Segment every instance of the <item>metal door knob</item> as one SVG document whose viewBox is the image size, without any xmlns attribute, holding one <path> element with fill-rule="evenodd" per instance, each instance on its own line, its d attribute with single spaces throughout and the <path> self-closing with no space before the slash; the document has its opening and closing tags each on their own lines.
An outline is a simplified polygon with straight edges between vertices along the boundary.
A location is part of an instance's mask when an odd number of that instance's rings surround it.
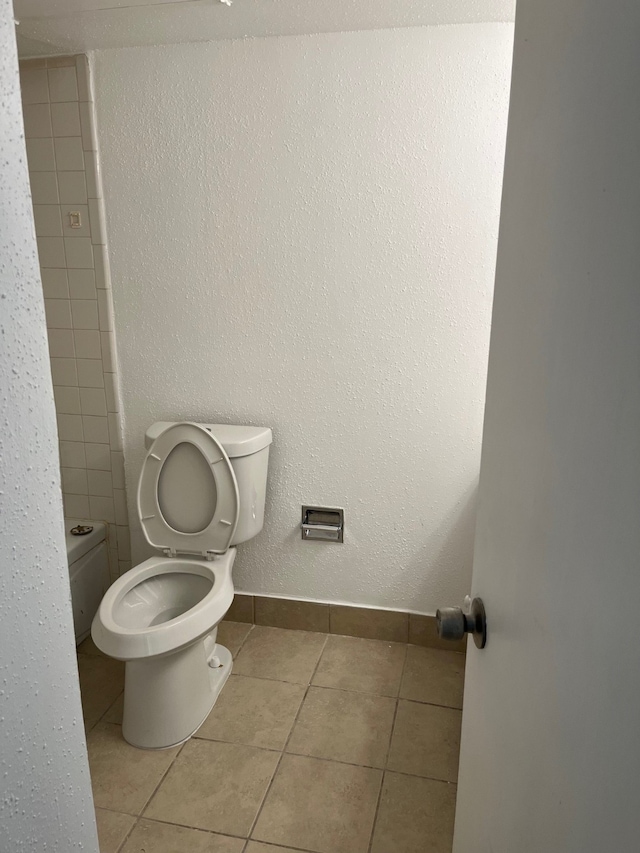
<svg viewBox="0 0 640 853">
<path fill-rule="evenodd" d="M 472 634 L 477 647 L 481 649 L 485 647 L 487 639 L 486 620 L 485 609 L 481 598 L 474 598 L 471 602 L 468 612 L 464 612 L 460 607 L 441 608 L 436 611 L 436 621 L 438 634 L 441 639 L 454 641 L 461 640 L 466 633 Z"/>
</svg>

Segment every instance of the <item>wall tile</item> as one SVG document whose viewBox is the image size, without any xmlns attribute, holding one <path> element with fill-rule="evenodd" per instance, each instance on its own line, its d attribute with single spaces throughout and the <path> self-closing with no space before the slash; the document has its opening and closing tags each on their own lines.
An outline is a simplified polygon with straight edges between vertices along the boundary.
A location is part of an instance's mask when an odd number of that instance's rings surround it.
<svg viewBox="0 0 640 853">
<path fill-rule="evenodd" d="M 65 103 L 55 103 L 51 104 L 51 114 L 52 128 L 54 137 L 75 137 L 81 135 L 81 130 L 79 106 L 77 102 L 67 102 Z"/>
<path fill-rule="evenodd" d="M 88 415 L 106 417 L 107 411 L 105 393 L 102 388 L 83 388 L 79 391 L 80 395 L 81 411 L 83 415 Z"/>
<path fill-rule="evenodd" d="M 25 133 L 25 137 L 29 139 L 52 137 L 51 109 L 49 104 L 30 104 L 23 107 L 23 116 Z"/>
<path fill-rule="evenodd" d="M 128 517 L 126 497 L 125 491 L 120 489 L 114 489 L 113 494 L 116 524 L 123 525 L 128 524 Z"/>
<path fill-rule="evenodd" d="M 113 331 L 113 321 L 110 298 L 108 291 L 98 289 L 98 306 L 100 330 L 103 331 Z"/>
<path fill-rule="evenodd" d="M 99 326 L 98 319 L 97 300 L 71 299 L 71 312 L 73 327 L 75 329 L 93 329 L 97 330 Z"/>
<path fill-rule="evenodd" d="M 56 358 L 75 358 L 76 356 L 73 332 L 69 329 L 60 329 L 48 328 L 48 340 L 50 356 Z"/>
<path fill-rule="evenodd" d="M 76 387 L 54 386 L 55 409 L 57 413 L 74 414 L 80 414 L 80 408 L 79 389 Z"/>
<path fill-rule="evenodd" d="M 75 330 L 73 334 L 75 345 L 75 354 L 77 358 L 88 359 L 101 359 L 101 349 L 100 332 L 96 330 Z"/>
<path fill-rule="evenodd" d="M 78 375 L 76 358 L 60 358 L 54 357 L 50 359 L 53 383 L 54 385 L 67 386 L 78 386 Z"/>
<path fill-rule="evenodd" d="M 114 504 L 116 504 L 114 492 L 112 485 L 111 471 L 93 470 L 88 470 L 88 493 L 91 495 L 110 497 L 114 496 Z M 116 522 L 117 520 L 117 512 L 116 514 Z"/>
<path fill-rule="evenodd" d="M 89 505 L 92 518 L 104 521 L 111 524 L 115 524 L 115 515 L 113 499 L 105 497 L 90 496 L 89 501 Z"/>
<path fill-rule="evenodd" d="M 59 68 L 69 66 L 75 66 L 75 60 L 73 56 L 54 56 L 46 59 L 46 68 Z"/>
<path fill-rule="evenodd" d="M 103 444 L 85 443 L 86 463 L 88 469 L 107 471 L 111 471 L 111 455 L 110 446 Z"/>
<path fill-rule="evenodd" d="M 78 92 L 76 70 L 75 66 L 58 68 L 52 68 L 48 69 L 49 90 L 51 102 L 78 101 Z"/>
<path fill-rule="evenodd" d="M 83 387 L 104 387 L 104 380 L 101 360 L 77 359 L 77 384 Z"/>
<path fill-rule="evenodd" d="M 106 245 L 105 217 L 102 199 L 89 199 L 88 203 L 91 227 L 91 236 L 93 244 L 98 245 Z"/>
<path fill-rule="evenodd" d="M 61 466 L 68 467 L 73 467 L 86 468 L 86 456 L 84 443 L 76 442 L 60 441 L 59 446 Z"/>
<path fill-rule="evenodd" d="M 84 171 L 66 171 L 59 173 L 57 181 L 59 192 L 59 199 L 61 204 L 70 204 L 75 205 L 87 203 L 87 185 Z"/>
<path fill-rule="evenodd" d="M 101 350 L 104 372 L 115 373 L 116 367 L 114 355 L 115 355 L 115 345 L 113 332 L 100 332 L 101 342 Z"/>
<path fill-rule="evenodd" d="M 59 439 L 65 441 L 80 442 L 84 442 L 83 423 L 80 415 L 64 414 L 61 413 L 57 415 L 58 433 Z"/>
<path fill-rule="evenodd" d="M 63 238 L 59 237 L 39 237 L 37 240 L 38 253 L 40 266 L 46 268 L 64 268 L 66 265 L 64 243 Z"/>
<path fill-rule="evenodd" d="M 96 300 L 97 296 L 95 284 L 95 273 L 93 269 L 73 269 L 68 272 L 69 290 L 70 299 L 78 299 L 82 300 L 89 299 Z"/>
<path fill-rule="evenodd" d="M 80 237 L 74 238 L 64 237 L 64 248 L 66 256 L 66 264 L 69 269 L 74 268 L 93 268 L 93 250 L 90 238 L 86 238 Z"/>
<path fill-rule="evenodd" d="M 37 138 L 35 139 L 26 139 L 28 165 L 30 172 L 43 171 L 54 171 L 56 167 L 53 140 L 52 138 Z"/>
<path fill-rule="evenodd" d="M 90 519 L 90 514 L 89 500 L 87 496 L 74 495 L 69 495 L 63 494 L 64 513 L 66 517 L 84 519 Z"/>
<path fill-rule="evenodd" d="M 78 204 L 66 204 L 62 206 L 62 216 L 63 236 L 68 238 L 91 237 L 90 220 L 88 205 Z M 73 215 L 73 226 L 71 216 Z"/>
<path fill-rule="evenodd" d="M 85 154 L 85 172 L 88 197 L 99 197 L 100 193 L 99 188 L 100 183 L 99 174 L 99 161 L 96 152 L 88 151 Z"/>
<path fill-rule="evenodd" d="M 60 207 L 55 204 L 34 204 L 33 207 L 36 235 L 39 237 L 62 237 L 62 225 Z"/>
<path fill-rule="evenodd" d="M 83 102 L 79 104 L 80 122 L 84 151 L 97 151 L 97 140 L 94 128 L 95 126 L 92 120 L 92 104 L 87 102 Z"/>
<path fill-rule="evenodd" d="M 82 421 L 84 432 L 84 440 L 88 442 L 109 444 L 109 431 L 106 417 L 91 416 L 83 415 Z"/>
<path fill-rule="evenodd" d="M 87 495 L 88 493 L 87 471 L 83 468 L 73 468 L 61 467 L 62 488 L 64 493 L 70 494 Z"/>
<path fill-rule="evenodd" d="M 45 298 L 60 299 L 69 299 L 69 292 L 67 270 L 62 268 L 56 269 L 43 269 L 41 271 L 42 284 Z"/>
<path fill-rule="evenodd" d="M 131 556 L 130 545 L 130 533 L 128 525 L 118 525 L 116 528 L 117 536 L 118 554 L 125 560 L 130 560 Z"/>
<path fill-rule="evenodd" d="M 112 449 L 122 451 L 123 449 L 121 425 L 120 419 L 118 415 L 114 413 L 109 413 L 107 417 L 108 419 L 109 441 Z"/>
<path fill-rule="evenodd" d="M 116 380 L 116 373 L 109 373 L 105 371 L 104 377 L 105 383 L 105 392 L 108 412 L 119 412 L 119 407 Z"/>
<path fill-rule="evenodd" d="M 45 103 L 49 103 L 49 95 L 47 71 L 43 68 L 22 69 L 20 75 L 20 82 L 23 105 Z"/>
<path fill-rule="evenodd" d="M 82 54 L 76 57 L 77 84 L 78 88 L 78 97 L 80 101 L 92 101 L 93 99 L 91 91 L 89 67 L 87 56 Z"/>
<path fill-rule="evenodd" d="M 57 171 L 76 171 L 84 169 L 84 158 L 81 139 L 80 137 L 58 137 L 54 139 L 54 147 Z"/>
<path fill-rule="evenodd" d="M 72 328 L 72 324 L 71 305 L 70 300 L 60 299 L 45 299 L 45 310 L 47 327 L 51 329 L 63 329 Z"/>
<path fill-rule="evenodd" d="M 59 201 L 59 195 L 57 177 L 55 172 L 34 172 L 30 173 L 30 183 L 33 205 L 44 205 L 57 204 Z"/>
<path fill-rule="evenodd" d="M 125 489 L 124 463 L 124 456 L 123 452 L 111 451 L 111 465 L 113 485 L 116 488 Z"/>
</svg>

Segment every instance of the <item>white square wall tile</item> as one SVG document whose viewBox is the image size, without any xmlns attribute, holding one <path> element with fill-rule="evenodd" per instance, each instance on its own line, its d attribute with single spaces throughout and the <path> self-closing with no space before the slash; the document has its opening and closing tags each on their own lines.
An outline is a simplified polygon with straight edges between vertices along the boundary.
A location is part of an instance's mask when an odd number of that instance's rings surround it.
<svg viewBox="0 0 640 853">
<path fill-rule="evenodd" d="M 93 99 L 90 87 L 90 79 L 88 58 L 85 54 L 81 54 L 76 57 L 77 80 L 79 101 L 92 101 Z"/>
<path fill-rule="evenodd" d="M 68 277 L 66 269 L 62 269 L 42 268 L 41 275 L 44 297 L 54 299 L 69 299 Z"/>
<path fill-rule="evenodd" d="M 109 446 L 105 444 L 101 444 L 85 443 L 86 465 L 88 469 L 107 471 L 111 471 L 111 452 Z"/>
<path fill-rule="evenodd" d="M 118 489 L 114 489 L 113 492 L 114 508 L 115 512 L 116 524 L 123 525 L 128 524 L 128 516 L 126 498 L 126 494 L 124 490 Z"/>
<path fill-rule="evenodd" d="M 79 389 L 76 387 L 54 386 L 54 395 L 56 412 L 60 414 L 80 414 L 80 406 Z"/>
<path fill-rule="evenodd" d="M 74 268 L 93 268 L 93 250 L 90 238 L 86 237 L 78 237 L 74 238 L 64 237 L 64 249 L 66 257 L 66 265 L 69 269 Z"/>
<path fill-rule="evenodd" d="M 43 138 L 48 138 L 52 136 L 52 131 L 51 112 L 49 104 L 34 104 L 30 105 L 25 105 L 23 109 L 23 115 L 25 134 L 26 139 Z"/>
<path fill-rule="evenodd" d="M 111 451 L 111 461 L 112 479 L 114 488 L 125 489 L 124 461 L 124 453 L 116 451 Z"/>
<path fill-rule="evenodd" d="M 69 290 L 69 296 L 73 299 L 91 299 L 96 300 L 97 296 L 95 284 L 95 271 L 92 269 L 73 269 L 68 272 Z"/>
<path fill-rule="evenodd" d="M 78 91 L 76 69 L 75 65 L 58 68 L 48 68 L 48 74 L 49 90 L 51 102 L 78 101 Z"/>
<path fill-rule="evenodd" d="M 39 237 L 62 237 L 62 225 L 60 207 L 55 204 L 33 204 L 33 209 L 36 235 Z"/>
<path fill-rule="evenodd" d="M 116 528 L 118 552 L 119 558 L 126 560 L 131 560 L 130 539 L 129 525 L 118 525 Z"/>
<path fill-rule="evenodd" d="M 109 332 L 113 331 L 113 318 L 110 291 L 98 289 L 97 293 L 98 297 L 98 304 L 99 322 L 100 330 L 104 332 Z"/>
<path fill-rule="evenodd" d="M 101 340 L 101 352 L 103 364 L 103 371 L 110 373 L 116 373 L 115 347 L 114 332 L 100 332 Z"/>
<path fill-rule="evenodd" d="M 86 468 L 85 444 L 80 442 L 71 442 L 63 440 L 59 442 L 60 458 L 60 462 L 61 466 L 67 467 Z"/>
<path fill-rule="evenodd" d="M 82 421 L 84 432 L 84 440 L 88 442 L 109 444 L 109 431 L 106 417 L 88 416 L 83 414 Z"/>
<path fill-rule="evenodd" d="M 107 417 L 107 411 L 105 393 L 102 388 L 86 388 L 82 387 L 80 391 L 81 410 L 83 415 L 89 415 Z"/>
<path fill-rule="evenodd" d="M 101 359 L 101 349 L 100 332 L 96 330 L 75 330 L 73 334 L 75 346 L 75 357 L 82 359 Z"/>
<path fill-rule="evenodd" d="M 105 497 L 94 496 L 90 496 L 89 502 L 91 518 L 97 520 L 101 520 L 111 524 L 115 524 L 115 514 L 114 510 L 113 499 Z"/>
<path fill-rule="evenodd" d="M 85 175 L 84 171 L 66 171 L 58 173 L 57 180 L 59 191 L 59 199 L 61 204 L 70 204 L 74 205 L 87 203 L 87 188 Z"/>
<path fill-rule="evenodd" d="M 72 328 L 71 301 L 66 299 L 44 299 L 47 328 L 54 329 L 63 329 Z"/>
<path fill-rule="evenodd" d="M 89 198 L 101 197 L 101 184 L 99 168 L 99 163 L 96 151 L 85 151 L 84 155 L 85 163 L 85 169 L 87 192 Z"/>
<path fill-rule="evenodd" d="M 63 414 L 58 414 L 57 419 L 59 440 L 66 441 L 80 442 L 84 441 L 83 426 L 81 415 Z"/>
<path fill-rule="evenodd" d="M 66 517 L 74 518 L 87 519 L 91 517 L 90 513 L 89 498 L 86 496 L 67 494 L 63 494 L 63 498 L 64 512 Z"/>
<path fill-rule="evenodd" d="M 82 142 L 80 137 L 56 137 L 54 140 L 54 146 L 57 171 L 78 171 L 84 169 L 84 156 L 82 146 Z"/>
<path fill-rule="evenodd" d="M 106 245 L 105 217 L 103 203 L 103 199 L 89 199 L 88 203 L 90 219 L 91 233 L 92 243 L 96 245 Z"/>
<path fill-rule="evenodd" d="M 91 237 L 89 209 L 87 205 L 79 204 L 65 204 L 61 206 L 62 208 L 62 219 L 63 235 L 68 238 Z"/>
<path fill-rule="evenodd" d="M 82 468 L 75 468 L 61 467 L 62 488 L 64 493 L 71 494 L 88 495 L 88 482 L 86 469 Z"/>
<path fill-rule="evenodd" d="M 49 328 L 47 336 L 50 356 L 56 358 L 75 358 L 76 354 L 72 329 L 65 329 Z"/>
<path fill-rule="evenodd" d="M 64 103 L 55 103 L 51 104 L 51 114 L 52 128 L 54 137 L 77 137 L 81 136 L 81 129 L 79 107 L 77 102 L 66 102 Z"/>
<path fill-rule="evenodd" d="M 81 131 L 83 142 L 83 149 L 86 151 L 97 151 L 97 139 L 95 131 L 95 124 L 92 113 L 93 105 L 88 102 L 79 103 L 80 121 Z"/>
<path fill-rule="evenodd" d="M 56 168 L 53 143 L 53 138 L 37 138 L 26 140 L 28 167 L 31 172 L 42 171 L 55 171 Z"/>
<path fill-rule="evenodd" d="M 58 186 L 56 173 L 52 171 L 44 172 L 35 171 L 30 173 L 30 183 L 32 198 L 34 205 L 42 204 L 46 205 L 53 204 L 57 204 L 59 200 Z"/>
<path fill-rule="evenodd" d="M 83 300 L 71 299 L 71 311 L 73 326 L 74 329 L 92 329 L 96 330 L 99 328 L 97 300 Z"/>
<path fill-rule="evenodd" d="M 91 495 L 107 497 L 111 497 L 113 493 L 111 471 L 93 470 L 88 471 L 88 493 Z"/>
<path fill-rule="evenodd" d="M 62 358 L 52 357 L 50 360 L 53 384 L 63 386 L 78 386 L 78 381 L 77 362 L 75 358 Z"/>
<path fill-rule="evenodd" d="M 62 237 L 37 237 L 37 243 L 40 268 L 66 268 L 66 263 L 64 241 Z"/>
<path fill-rule="evenodd" d="M 45 103 L 49 102 L 49 95 L 47 71 L 45 68 L 29 68 L 20 70 L 20 84 L 22 100 L 24 105 L 30 104 Z"/>
<path fill-rule="evenodd" d="M 102 364 L 102 360 L 84 359 L 77 359 L 77 384 L 83 387 L 93 387 L 100 388 L 104 387 L 104 382 Z"/>
</svg>

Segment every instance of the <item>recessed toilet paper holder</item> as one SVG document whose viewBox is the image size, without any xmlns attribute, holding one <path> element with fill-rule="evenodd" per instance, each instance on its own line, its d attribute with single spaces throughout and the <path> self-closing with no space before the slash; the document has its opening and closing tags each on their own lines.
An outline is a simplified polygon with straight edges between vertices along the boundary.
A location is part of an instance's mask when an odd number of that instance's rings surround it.
<svg viewBox="0 0 640 853">
<path fill-rule="evenodd" d="M 332 508 L 312 506 L 302 506 L 301 536 L 303 540 L 321 540 L 342 543 L 344 534 L 344 510 L 340 508 Z"/>
</svg>

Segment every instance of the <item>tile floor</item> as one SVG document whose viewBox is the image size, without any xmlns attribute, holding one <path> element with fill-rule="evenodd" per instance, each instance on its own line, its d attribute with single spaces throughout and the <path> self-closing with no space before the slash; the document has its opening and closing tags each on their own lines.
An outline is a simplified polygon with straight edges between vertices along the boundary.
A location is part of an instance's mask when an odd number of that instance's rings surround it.
<svg viewBox="0 0 640 853">
<path fill-rule="evenodd" d="M 89 639 L 80 646 L 78 660 L 101 853 L 403 853 L 450 853 L 455 806 L 464 659 L 459 653 L 381 641 L 227 622 L 221 624 L 218 639 L 235 654 L 234 671 L 209 717 L 193 739 L 178 748 L 156 752 L 136 750 L 121 738 L 123 665 L 102 656 Z"/>
</svg>

